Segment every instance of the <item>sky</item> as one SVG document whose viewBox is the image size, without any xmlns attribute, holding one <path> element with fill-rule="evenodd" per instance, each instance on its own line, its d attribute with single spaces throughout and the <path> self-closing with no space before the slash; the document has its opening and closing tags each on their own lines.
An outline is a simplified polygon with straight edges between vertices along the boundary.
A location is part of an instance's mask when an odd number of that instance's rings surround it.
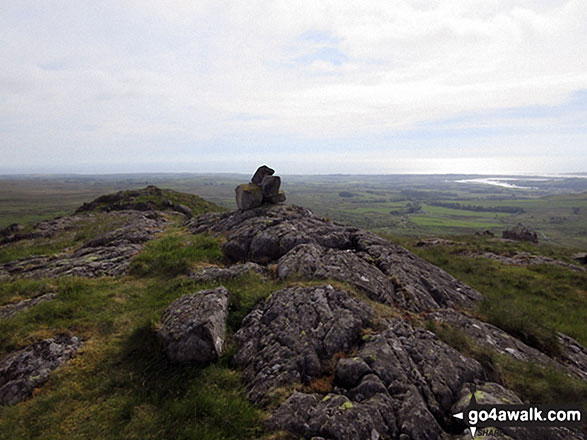
<svg viewBox="0 0 587 440">
<path fill-rule="evenodd" d="M 157 0 L 94 1 L 18 0 L 0 5 L 0 173 L 251 172 L 264 162 L 281 174 L 376 173 L 553 173 L 587 172 L 587 0 L 498 0 L 290 1 Z"/>
</svg>

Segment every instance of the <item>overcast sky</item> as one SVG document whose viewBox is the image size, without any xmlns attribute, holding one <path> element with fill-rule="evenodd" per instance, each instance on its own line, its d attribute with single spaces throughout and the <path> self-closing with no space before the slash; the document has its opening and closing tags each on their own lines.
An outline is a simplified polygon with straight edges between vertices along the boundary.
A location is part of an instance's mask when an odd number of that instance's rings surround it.
<svg viewBox="0 0 587 440">
<path fill-rule="evenodd" d="M 0 9 L 0 173 L 27 172 L 70 172 L 89 173 L 170 171 L 251 173 L 262 162 L 282 173 L 521 173 L 586 172 L 587 164 L 587 0 L 462 0 L 328 1 L 116 0 L 86 1 L 20 0 L 2 2 Z"/>
</svg>

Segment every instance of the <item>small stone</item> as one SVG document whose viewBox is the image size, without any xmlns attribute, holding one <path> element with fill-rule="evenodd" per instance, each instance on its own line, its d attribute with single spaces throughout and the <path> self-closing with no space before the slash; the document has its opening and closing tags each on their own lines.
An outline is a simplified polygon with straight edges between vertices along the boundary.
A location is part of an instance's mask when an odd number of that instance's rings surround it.
<svg viewBox="0 0 587 440">
<path fill-rule="evenodd" d="M 261 205 L 263 201 L 263 194 L 261 189 L 258 185 L 254 184 L 241 184 L 235 188 L 236 196 L 236 201 L 237 205 L 240 210 L 246 210 L 251 209 L 257 207 Z"/>
</svg>

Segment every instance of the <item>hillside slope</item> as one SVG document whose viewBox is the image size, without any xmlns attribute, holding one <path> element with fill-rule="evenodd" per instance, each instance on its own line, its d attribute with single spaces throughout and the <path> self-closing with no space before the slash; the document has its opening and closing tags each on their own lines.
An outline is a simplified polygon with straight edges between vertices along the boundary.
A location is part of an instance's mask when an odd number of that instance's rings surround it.
<svg viewBox="0 0 587 440">
<path fill-rule="evenodd" d="M 587 350 L 567 335 L 556 335 L 560 351 L 552 354 L 529 338 L 523 341 L 480 319 L 479 308 L 485 301 L 483 294 L 402 247 L 366 231 L 325 220 L 300 207 L 281 205 L 242 211 L 197 213 L 209 205 L 191 203 L 189 198 L 149 187 L 144 195 L 137 192 L 101 197 L 71 215 L 12 234 L 0 246 L 0 345 L 1 397 L 5 406 L 0 407 L 0 438 L 204 438 L 449 439 L 471 438 L 452 414 L 466 406 L 473 392 L 481 404 L 484 399 L 505 402 L 536 401 L 523 378 L 539 378 L 548 400 L 569 403 L 587 399 Z M 168 361 L 155 338 L 163 310 L 182 295 L 223 285 L 230 291 L 225 354 L 211 365 L 175 364 Z M 511 438 L 584 439 L 581 430 L 511 428 L 504 431 Z M 180 205 L 190 208 L 195 217 L 190 217 Z"/>
</svg>

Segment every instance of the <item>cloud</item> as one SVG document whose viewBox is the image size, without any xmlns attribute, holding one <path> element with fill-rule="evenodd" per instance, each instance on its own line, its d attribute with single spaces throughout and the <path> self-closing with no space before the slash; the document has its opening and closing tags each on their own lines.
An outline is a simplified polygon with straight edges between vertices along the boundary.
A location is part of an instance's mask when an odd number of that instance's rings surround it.
<svg viewBox="0 0 587 440">
<path fill-rule="evenodd" d="M 304 143 L 331 153 L 333 140 L 354 149 L 401 147 L 388 139 L 415 134 L 424 153 L 430 134 L 454 136 L 455 130 L 494 129 L 494 136 L 505 136 L 504 130 L 539 133 L 545 123 L 551 132 L 574 130 L 585 134 L 584 107 L 570 105 L 581 90 L 587 90 L 587 3 L 581 0 L 553 1 L 471 0 L 436 2 L 426 0 L 370 1 L 187 1 L 145 1 L 63 2 L 50 0 L 42 2 L 23 1 L 6 4 L 0 17 L 0 58 L 4 67 L 0 77 L 1 154 L 23 167 L 26 161 L 83 160 L 102 159 L 104 150 L 125 149 L 152 161 L 177 145 L 193 145 L 193 155 L 208 154 L 209 144 L 236 151 L 243 140 L 253 153 L 263 153 L 267 140 L 283 139 L 281 144 L 302 152 Z M 475 132 L 467 148 L 474 153 L 484 145 Z"/>
</svg>

